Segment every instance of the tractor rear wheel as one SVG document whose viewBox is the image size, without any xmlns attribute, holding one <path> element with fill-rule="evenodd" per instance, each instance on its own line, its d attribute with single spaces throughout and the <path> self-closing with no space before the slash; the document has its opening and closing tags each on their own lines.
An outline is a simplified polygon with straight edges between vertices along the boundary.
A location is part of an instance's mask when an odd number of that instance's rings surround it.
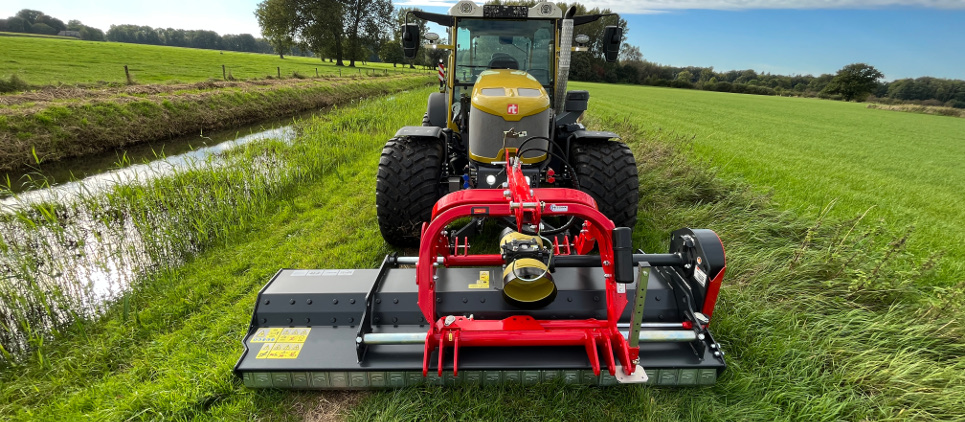
<svg viewBox="0 0 965 422">
<path fill-rule="evenodd" d="M 618 141 L 596 140 L 576 140 L 571 147 L 570 162 L 577 174 L 579 189 L 590 194 L 596 201 L 600 211 L 614 222 L 615 226 L 633 228 L 636 222 L 637 210 L 639 199 L 639 180 L 634 156 L 627 145 Z"/>
<path fill-rule="evenodd" d="M 443 144 L 440 140 L 393 138 L 387 142 L 382 152 L 378 168 L 376 192 L 376 199 L 378 223 L 382 236 L 388 243 L 398 247 L 415 247 L 419 245 L 422 224 L 429 221 L 434 204 L 444 193 L 441 177 L 444 154 Z"/>
</svg>

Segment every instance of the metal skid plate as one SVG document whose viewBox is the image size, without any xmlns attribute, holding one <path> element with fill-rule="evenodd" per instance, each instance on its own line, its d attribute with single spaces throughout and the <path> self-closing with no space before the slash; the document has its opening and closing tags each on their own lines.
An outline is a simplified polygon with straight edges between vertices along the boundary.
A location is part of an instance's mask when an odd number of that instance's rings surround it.
<svg viewBox="0 0 965 422">
<path fill-rule="evenodd" d="M 249 331 L 244 340 L 245 350 L 234 370 L 249 388 L 332 389 L 390 388 L 421 384 L 494 383 L 514 382 L 528 384 L 560 379 L 567 383 L 602 385 L 619 384 L 619 380 L 603 370 L 599 376 L 593 375 L 584 347 L 465 347 L 460 350 L 458 378 L 452 374 L 450 356 L 442 378 L 432 369 L 427 377 L 422 376 L 423 344 L 369 344 L 361 363 L 356 352 L 358 325 L 363 317 L 366 295 L 375 283 L 381 282 L 381 288 L 374 294 L 371 319 L 372 333 L 426 333 L 428 328 L 418 307 L 415 269 L 390 268 L 383 271 L 372 269 L 338 270 L 283 270 L 278 272 L 260 293 Z M 555 301 L 541 309 L 524 311 L 506 304 L 501 297 L 501 268 L 438 268 L 437 312 L 441 315 L 473 316 L 477 319 L 500 319 L 515 315 L 529 315 L 539 319 L 574 319 L 605 318 L 603 271 L 599 268 L 558 268 L 554 274 L 559 292 Z M 713 384 L 726 364 L 711 352 L 713 340 L 707 336 L 702 359 L 698 359 L 691 344 L 686 342 L 644 343 L 640 344 L 640 362 L 651 384 L 676 386 Z M 659 273 L 653 270 L 649 276 L 644 322 L 668 322 L 681 321 L 673 291 Z M 630 306 L 621 322 L 629 322 Z"/>
</svg>

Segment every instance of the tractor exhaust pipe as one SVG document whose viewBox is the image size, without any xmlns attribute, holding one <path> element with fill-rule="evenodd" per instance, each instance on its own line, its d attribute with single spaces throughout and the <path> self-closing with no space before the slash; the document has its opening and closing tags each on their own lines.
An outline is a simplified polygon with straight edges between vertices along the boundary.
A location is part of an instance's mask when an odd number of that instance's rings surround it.
<svg viewBox="0 0 965 422">
<path fill-rule="evenodd" d="M 574 24 L 573 17 L 576 12 L 576 8 L 571 6 L 567 11 L 562 22 L 559 48 L 560 49 L 556 87 L 554 98 L 555 104 L 554 108 L 557 115 L 562 114 L 565 103 L 565 99 L 567 88 L 567 84 L 571 61 L 572 47 Z"/>
</svg>

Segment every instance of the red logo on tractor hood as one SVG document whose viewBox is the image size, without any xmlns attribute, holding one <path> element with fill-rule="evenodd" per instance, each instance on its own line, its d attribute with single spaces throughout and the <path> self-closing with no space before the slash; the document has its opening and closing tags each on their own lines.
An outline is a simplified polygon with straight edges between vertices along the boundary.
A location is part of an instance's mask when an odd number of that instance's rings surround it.
<svg viewBox="0 0 965 422">
<path fill-rule="evenodd" d="M 518 115 L 519 111 L 519 109 L 518 104 L 508 104 L 507 109 L 507 114 L 510 115 Z"/>
</svg>

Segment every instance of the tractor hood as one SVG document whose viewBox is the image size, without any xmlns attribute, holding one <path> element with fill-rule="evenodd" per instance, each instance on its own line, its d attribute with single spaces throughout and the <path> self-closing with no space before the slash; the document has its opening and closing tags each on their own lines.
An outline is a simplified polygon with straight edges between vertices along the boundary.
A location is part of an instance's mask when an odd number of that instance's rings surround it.
<svg viewBox="0 0 965 422">
<path fill-rule="evenodd" d="M 538 114 L 550 108 L 550 98 L 537 79 L 524 71 L 505 69 L 488 70 L 481 73 L 472 91 L 472 103 L 475 108 L 494 116 L 501 116 L 505 121 L 517 122 L 526 117 Z"/>
</svg>

